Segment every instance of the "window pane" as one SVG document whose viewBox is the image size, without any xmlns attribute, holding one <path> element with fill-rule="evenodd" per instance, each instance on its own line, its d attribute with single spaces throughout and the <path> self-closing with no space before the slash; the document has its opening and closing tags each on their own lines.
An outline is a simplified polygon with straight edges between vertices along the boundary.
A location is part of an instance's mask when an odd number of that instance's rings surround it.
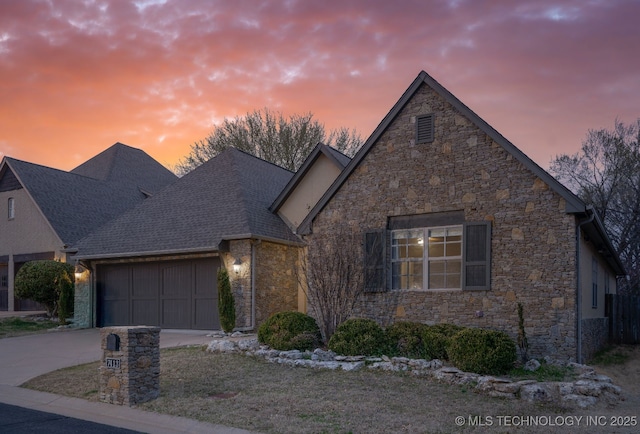
<svg viewBox="0 0 640 434">
<path fill-rule="evenodd" d="M 412 245 L 408 247 L 407 257 L 414 258 L 422 258 L 423 256 L 423 247 L 420 245 Z"/>
<path fill-rule="evenodd" d="M 433 258 L 434 257 L 443 257 L 445 253 L 444 246 L 444 244 L 432 244 L 430 238 L 428 253 L 429 253 L 429 257 Z"/>
<path fill-rule="evenodd" d="M 461 242 L 456 242 L 452 243 L 447 243 L 446 246 L 446 256 L 461 256 L 461 246 L 462 246 Z"/>
<path fill-rule="evenodd" d="M 444 275 L 440 274 L 430 274 L 429 277 L 429 288 L 432 289 L 437 289 L 444 288 Z"/>
</svg>

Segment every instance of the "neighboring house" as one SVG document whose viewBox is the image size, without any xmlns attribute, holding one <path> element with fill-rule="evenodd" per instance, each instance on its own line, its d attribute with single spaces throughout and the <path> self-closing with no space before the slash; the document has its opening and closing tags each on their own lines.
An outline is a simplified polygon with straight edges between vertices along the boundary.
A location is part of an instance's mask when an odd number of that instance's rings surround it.
<svg viewBox="0 0 640 434">
<path fill-rule="evenodd" d="M 76 242 L 118 215 L 138 204 L 147 197 L 175 181 L 177 177 L 144 152 L 117 142 L 108 149 L 69 172 L 59 170 L 5 157 L 0 164 L 0 256 L 0 310 L 28 310 L 42 307 L 29 300 L 21 300 L 14 297 L 14 278 L 22 264 L 31 260 L 50 259 L 68 261 L 73 252 L 71 248 Z"/>
<path fill-rule="evenodd" d="M 230 148 L 183 177 L 153 197 L 92 233 L 77 244 L 76 260 L 88 270 L 76 283 L 76 323 L 83 326 L 138 325 L 156 325 L 164 328 L 219 329 L 216 271 L 222 266 L 229 270 L 236 305 L 237 329 L 252 330 L 274 312 L 298 309 L 298 281 L 295 270 L 302 242 L 279 216 L 270 211 L 269 207 L 292 179 L 293 173 L 234 148 Z"/>
<path fill-rule="evenodd" d="M 530 346 L 529 355 L 536 357 L 548 356 L 566 360 L 585 360 L 607 340 L 607 320 L 604 313 L 604 293 L 616 291 L 616 278 L 626 273 L 605 233 L 602 223 L 593 210 L 531 160 L 425 72 L 421 72 L 348 165 L 296 229 L 307 241 L 332 234 L 340 224 L 362 233 L 364 250 L 362 259 L 369 272 L 368 286 L 355 315 L 372 318 L 383 324 L 402 320 L 429 323 L 449 323 L 502 330 L 516 340 L 518 333 L 517 303 L 523 303 L 524 325 Z"/>
</svg>

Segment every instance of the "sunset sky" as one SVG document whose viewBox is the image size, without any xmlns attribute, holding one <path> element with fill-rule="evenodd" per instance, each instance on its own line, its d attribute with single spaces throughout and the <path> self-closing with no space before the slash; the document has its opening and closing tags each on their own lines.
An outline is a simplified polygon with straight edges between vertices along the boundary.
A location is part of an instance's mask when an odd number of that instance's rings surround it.
<svg viewBox="0 0 640 434">
<path fill-rule="evenodd" d="M 616 118 L 629 124 L 640 116 L 640 0 L 491 1 L 473 0 L 354 0 L 328 1 L 101 0 L 0 0 L 0 158 L 4 155 L 68 171 L 118 141 L 142 149 L 169 167 L 189 152 L 190 145 L 206 136 L 218 122 L 264 107 L 290 114 L 311 113 L 329 129 L 340 127 L 354 128 L 366 139 L 421 70 L 425 70 L 486 121 L 545 169 L 556 153 L 576 153 L 589 128 L 611 128 Z"/>
</svg>

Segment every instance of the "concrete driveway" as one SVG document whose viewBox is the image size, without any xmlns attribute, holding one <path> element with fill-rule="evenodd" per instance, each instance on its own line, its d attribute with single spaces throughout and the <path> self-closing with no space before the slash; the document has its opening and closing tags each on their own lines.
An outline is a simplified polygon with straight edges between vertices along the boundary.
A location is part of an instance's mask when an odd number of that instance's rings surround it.
<svg viewBox="0 0 640 434">
<path fill-rule="evenodd" d="M 21 407 L 128 429 L 136 431 L 161 434 L 166 433 L 201 433 L 246 434 L 250 431 L 191 420 L 184 418 L 148 412 L 129 407 L 93 402 L 25 389 L 16 387 L 30 379 L 55 370 L 101 359 L 100 340 L 100 329 L 68 330 L 64 329 L 40 334 L 0 339 L 0 402 Z M 160 334 L 160 348 L 193 345 L 207 344 L 212 340 L 205 331 L 162 330 Z"/>
<path fill-rule="evenodd" d="M 18 386 L 30 379 L 58 369 L 96 361 L 101 359 L 100 341 L 100 328 L 79 330 L 63 329 L 45 333 L 4 339 L 0 339 L 0 385 Z M 191 345 L 208 344 L 211 340 L 206 331 L 178 330 L 162 330 L 160 334 L 160 348 Z"/>
</svg>

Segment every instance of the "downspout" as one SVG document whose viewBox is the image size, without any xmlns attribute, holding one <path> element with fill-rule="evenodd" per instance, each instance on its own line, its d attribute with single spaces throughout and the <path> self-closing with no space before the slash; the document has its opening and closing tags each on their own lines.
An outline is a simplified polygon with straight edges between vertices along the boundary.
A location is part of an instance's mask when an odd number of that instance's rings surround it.
<svg viewBox="0 0 640 434">
<path fill-rule="evenodd" d="M 577 302 L 576 300 L 577 308 L 577 355 L 576 359 L 577 363 L 582 363 L 582 290 L 581 286 L 582 284 L 580 264 L 581 258 L 580 252 L 581 240 L 581 227 L 586 224 L 590 223 L 595 219 L 595 214 L 592 206 L 590 204 L 586 209 L 587 213 L 591 212 L 590 217 L 586 220 L 579 223 L 576 227 L 576 238 L 577 242 L 576 247 L 577 277 Z"/>
</svg>

